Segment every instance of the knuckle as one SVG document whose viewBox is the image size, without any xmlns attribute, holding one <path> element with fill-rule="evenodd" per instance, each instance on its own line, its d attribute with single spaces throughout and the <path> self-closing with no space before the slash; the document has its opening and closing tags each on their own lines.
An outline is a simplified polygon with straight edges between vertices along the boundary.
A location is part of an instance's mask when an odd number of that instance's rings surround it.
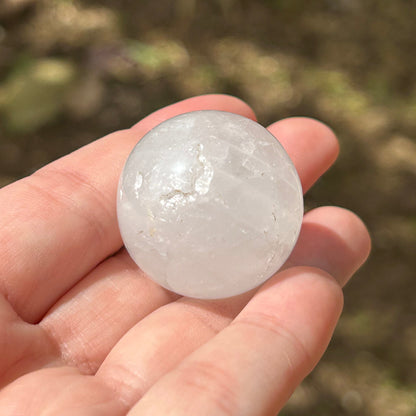
<svg viewBox="0 0 416 416">
<path fill-rule="evenodd" d="M 197 361 L 182 369 L 180 379 L 180 383 L 182 387 L 188 390 L 188 392 L 199 400 L 203 398 L 213 405 L 215 411 L 213 414 L 224 416 L 234 416 L 239 414 L 238 403 L 236 391 L 237 385 L 237 380 L 219 364 L 212 361 Z"/>
<path fill-rule="evenodd" d="M 265 312 L 258 312 L 256 313 L 242 318 L 235 322 L 235 324 L 250 326 L 255 328 L 261 331 L 265 331 L 270 333 L 279 340 L 279 346 L 286 355 L 289 366 L 293 369 L 294 365 L 294 360 L 290 359 L 290 357 L 296 355 L 297 359 L 296 362 L 309 363 L 314 361 L 309 351 L 301 339 L 276 316 Z"/>
</svg>

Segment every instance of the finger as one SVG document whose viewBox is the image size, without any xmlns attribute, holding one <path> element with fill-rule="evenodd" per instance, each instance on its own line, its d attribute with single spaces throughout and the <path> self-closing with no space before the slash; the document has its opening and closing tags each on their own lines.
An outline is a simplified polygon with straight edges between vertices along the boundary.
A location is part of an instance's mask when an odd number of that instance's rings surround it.
<svg viewBox="0 0 416 416">
<path fill-rule="evenodd" d="M 295 388 L 317 363 L 327 346 L 342 308 L 342 292 L 338 283 L 323 271 L 310 268 L 293 268 L 280 273 L 270 280 L 253 298 L 230 326 L 225 329 L 210 341 L 183 361 L 180 365 L 157 382 L 133 408 L 129 414 L 141 416 L 159 414 L 182 415 L 186 414 L 239 416 L 274 415 L 281 409 Z"/>
<path fill-rule="evenodd" d="M 165 289 L 146 277 L 123 248 L 117 255 L 111 257 L 101 264 L 84 279 L 83 279 L 52 308 L 38 325 L 51 337 L 60 348 L 60 356 L 66 364 L 77 367 L 83 374 L 94 374 L 111 349 L 128 330 L 147 315 L 158 308 L 180 297 Z"/>
<path fill-rule="evenodd" d="M 130 330 L 111 352 L 98 371 L 97 376 L 103 379 L 129 403 L 134 403 L 162 376 L 173 368 L 188 355 L 206 342 L 222 329 L 227 326 L 251 297 L 252 292 L 239 297 L 211 302 L 207 302 L 183 298 L 156 311 Z M 303 233 L 295 254 L 291 259 L 291 267 L 309 265 L 334 273 L 340 282 L 344 282 L 363 262 L 368 254 L 368 233 L 360 220 L 349 211 L 334 207 L 327 207 L 313 210 L 305 216 L 305 226 L 307 231 Z M 309 253 L 308 248 L 318 241 L 322 251 Z M 347 228 L 340 224 L 350 224 Z M 345 258 L 349 259 L 349 264 L 345 263 Z M 325 217 L 330 218 L 325 224 Z M 313 229 L 318 230 L 315 236 Z"/>
<path fill-rule="evenodd" d="M 332 130 L 324 124 L 314 119 L 303 117 L 294 117 L 281 120 L 269 126 L 269 130 L 279 141 L 290 156 L 299 174 L 304 192 L 306 192 L 325 171 L 331 166 L 338 156 L 339 150 L 339 144 Z"/>
<path fill-rule="evenodd" d="M 130 129 L 114 133 L 48 165 L 31 176 L 0 190 L 0 228 L 2 232 L 0 239 L 0 290 L 11 303 L 19 315 L 29 322 L 36 322 L 56 300 L 97 264 L 121 247 L 121 240 L 117 226 L 115 204 L 116 187 L 123 164 L 134 145 L 149 129 L 163 120 L 184 112 L 200 109 L 215 109 L 233 112 L 253 118 L 252 110 L 243 102 L 233 97 L 221 95 L 212 95 L 192 98 L 165 108 L 148 117 Z"/>
<path fill-rule="evenodd" d="M 118 416 L 125 415 L 128 409 L 113 393 L 109 388 L 101 383 L 93 377 L 81 375 L 76 369 L 65 367 L 49 368 L 30 373 L 20 378 L 5 388 L 0 393 L 0 407 L 2 416 L 45 415 L 57 415 L 61 416 L 82 415 Z"/>
<path fill-rule="evenodd" d="M 150 312 L 149 304 L 153 307 L 160 306 L 161 294 L 166 292 L 156 286 L 139 282 L 145 278 L 138 272 L 139 281 L 132 284 L 134 277 L 129 280 L 132 289 L 127 295 L 119 296 L 103 296 L 103 293 L 112 293 L 117 288 L 118 293 L 124 293 L 125 262 L 121 261 L 119 265 L 119 271 L 112 267 L 111 278 L 107 281 L 104 277 L 103 266 L 100 273 L 94 273 L 94 277 L 88 277 L 66 294 L 64 297 L 45 319 L 45 326 L 65 349 L 64 355 L 70 359 L 72 364 L 82 365 L 83 371 L 94 372 L 97 367 L 119 339 L 121 334 L 126 332 L 133 326 L 132 321 L 138 322 L 146 314 Z M 299 160 L 297 168 L 300 170 L 302 183 L 307 183 L 308 179 L 301 176 L 306 174 L 317 177 L 327 169 L 328 164 L 321 161 L 331 160 L 336 156 L 337 146 L 335 137 L 327 127 L 313 120 L 292 118 L 274 125 L 272 130 L 288 148 L 290 157 L 294 160 Z M 299 158 L 298 152 L 305 152 L 308 136 L 310 140 L 310 146 L 318 146 L 322 155 L 318 155 L 314 158 Z M 298 123 L 303 124 L 305 132 L 300 141 L 300 146 L 296 147 L 295 137 L 289 128 L 290 124 L 295 132 L 299 131 Z M 105 300 L 106 312 L 97 316 L 96 303 Z M 102 336 L 97 338 L 97 334 L 106 334 L 106 342 L 101 342 Z M 117 326 L 113 325 L 113 317 L 117 317 Z M 140 305 L 144 305 L 140 313 L 137 309 Z M 323 143 L 317 142 L 321 134 Z M 141 289 L 143 284 L 147 287 L 146 291 Z M 83 291 L 88 287 L 87 297 Z M 120 313 L 125 310 L 132 313 Z M 285 126 L 282 131 L 279 126 Z M 240 303 L 240 309 L 244 303 Z M 247 295 L 244 299 L 248 300 Z"/>
<path fill-rule="evenodd" d="M 56 359 L 58 355 L 58 350 L 56 346 L 46 334 L 39 328 L 22 321 L 12 309 L 10 305 L 4 297 L 0 294 L 0 390 L 6 385 L 16 378 L 25 373 L 39 368 Z"/>
<path fill-rule="evenodd" d="M 208 94 L 184 100 L 153 112 L 150 117 L 146 117 L 131 128 L 140 130 L 144 134 L 146 133 L 156 125 L 160 124 L 161 122 L 178 114 L 199 110 L 212 109 L 226 111 L 242 115 L 251 119 L 256 120 L 256 117 L 253 111 L 246 103 L 235 97 L 222 94 Z"/>
<path fill-rule="evenodd" d="M 337 279 L 341 286 L 345 285 L 349 279 L 365 261 L 370 253 L 371 245 L 370 237 L 364 224 L 353 212 L 337 207 L 320 207 L 305 214 L 297 243 L 284 267 L 287 268 L 298 265 L 317 267 L 327 272 Z"/>
</svg>

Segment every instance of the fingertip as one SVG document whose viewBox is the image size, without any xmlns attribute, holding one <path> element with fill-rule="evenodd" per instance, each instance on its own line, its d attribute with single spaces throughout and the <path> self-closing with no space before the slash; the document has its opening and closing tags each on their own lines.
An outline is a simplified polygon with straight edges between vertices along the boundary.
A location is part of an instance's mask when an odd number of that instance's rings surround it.
<svg viewBox="0 0 416 416">
<path fill-rule="evenodd" d="M 269 126 L 269 129 L 281 143 L 291 158 L 300 176 L 304 191 L 310 188 L 320 176 L 324 172 L 333 164 L 339 153 L 339 142 L 333 130 L 323 123 L 315 119 L 306 117 L 291 117 L 279 121 Z"/>
<path fill-rule="evenodd" d="M 260 293 L 264 291 L 266 296 L 273 293 L 272 287 L 278 285 L 284 287 L 286 281 L 290 287 L 298 287 L 298 291 L 302 292 L 304 290 L 309 293 L 308 298 L 316 298 L 310 295 L 310 291 L 328 294 L 328 299 L 332 299 L 333 305 L 333 310 L 341 312 L 344 298 L 342 289 L 337 279 L 329 272 L 317 266 L 303 265 L 295 265 L 295 266 L 288 268 L 277 273 L 263 285 L 261 287 L 254 297 L 258 297 Z"/>
<path fill-rule="evenodd" d="M 198 103 L 196 104 L 202 108 L 199 109 L 209 109 L 232 112 L 238 114 L 256 121 L 257 119 L 253 109 L 244 101 L 238 97 L 232 95 L 226 94 L 207 94 L 189 98 L 184 101 L 188 101 L 193 104 Z"/>
<path fill-rule="evenodd" d="M 287 263 L 288 267 L 295 265 L 305 265 L 317 267 L 326 271 L 336 278 L 342 287 L 356 271 L 361 267 L 368 257 L 371 249 L 371 241 L 369 233 L 363 222 L 356 214 L 344 208 L 328 206 L 314 209 L 305 214 L 300 235 L 296 246 Z"/>
<path fill-rule="evenodd" d="M 284 137 L 288 137 L 288 140 L 294 138 L 290 131 L 296 130 L 297 133 L 307 133 L 311 134 L 310 140 L 313 144 L 323 146 L 328 149 L 328 152 L 334 160 L 339 155 L 339 142 L 335 133 L 327 124 L 314 118 L 301 116 L 297 116 L 295 117 L 289 117 L 276 122 L 269 126 L 269 128 L 273 129 L 277 127 L 282 135 L 282 139 L 286 141 Z"/>
<path fill-rule="evenodd" d="M 333 206 L 324 206 L 315 209 L 306 214 L 305 219 L 306 222 L 314 221 L 324 219 L 334 226 L 340 236 L 341 234 L 345 240 L 350 242 L 350 246 L 356 255 L 356 260 L 357 268 L 361 266 L 367 259 L 371 251 L 371 238 L 368 230 L 362 219 L 357 214 L 346 208 Z"/>
<path fill-rule="evenodd" d="M 332 274 L 327 271 L 317 267 L 311 266 L 297 266 L 289 269 L 291 273 L 296 274 L 302 276 L 307 276 L 314 282 L 313 285 L 317 291 L 327 293 L 329 299 L 333 299 L 334 310 L 339 312 L 339 315 L 342 311 L 344 300 L 344 295 L 341 287 L 338 281 Z"/>
<path fill-rule="evenodd" d="M 326 206 L 324 207 L 320 207 L 308 212 L 305 216 L 305 221 L 313 221 L 320 218 L 325 218 L 333 224 L 337 226 L 338 232 L 343 235 L 349 240 L 354 241 L 353 245 L 358 254 L 360 252 L 361 262 L 364 263 L 367 259 L 371 250 L 371 239 L 369 231 L 361 218 L 354 212 L 346 208 L 333 206 Z"/>
<path fill-rule="evenodd" d="M 324 122 L 319 120 L 312 117 L 298 116 L 296 117 L 291 117 L 287 120 L 297 120 L 301 123 L 305 125 L 306 128 L 313 129 L 321 138 L 321 140 L 327 140 L 328 146 L 332 148 L 336 156 L 339 152 L 339 142 L 335 133 L 333 129 Z"/>
<path fill-rule="evenodd" d="M 225 111 L 241 115 L 256 121 L 256 117 L 254 112 L 249 105 L 239 98 L 230 95 L 222 94 L 207 94 L 189 98 L 167 106 L 154 112 L 131 127 L 132 130 L 140 132 L 141 136 L 145 134 L 154 127 L 164 121 L 177 115 L 193 111 L 204 110 L 212 110 Z"/>
</svg>

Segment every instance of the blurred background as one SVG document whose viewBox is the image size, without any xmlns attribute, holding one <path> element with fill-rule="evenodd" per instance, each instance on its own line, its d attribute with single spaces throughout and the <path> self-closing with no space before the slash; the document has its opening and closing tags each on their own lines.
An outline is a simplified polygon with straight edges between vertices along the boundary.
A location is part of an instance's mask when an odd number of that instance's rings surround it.
<svg viewBox="0 0 416 416">
<path fill-rule="evenodd" d="M 260 1 L 238 0 L 123 0 L 83 1 L 61 0 L 0 0 L 0 187 L 26 175 L 48 162 L 114 130 L 128 127 L 153 110 L 181 99 L 202 93 L 221 92 L 239 96 L 253 106 L 262 125 L 293 114 L 317 117 L 333 127 L 341 142 L 341 154 L 337 163 L 306 197 L 306 208 L 327 204 L 344 206 L 357 212 L 369 226 L 373 239 L 373 252 L 367 264 L 346 288 L 345 311 L 325 358 L 296 392 L 282 414 L 286 416 L 317 415 L 408 416 L 416 414 L 416 251 L 416 2 L 412 0 L 264 0 Z"/>
</svg>

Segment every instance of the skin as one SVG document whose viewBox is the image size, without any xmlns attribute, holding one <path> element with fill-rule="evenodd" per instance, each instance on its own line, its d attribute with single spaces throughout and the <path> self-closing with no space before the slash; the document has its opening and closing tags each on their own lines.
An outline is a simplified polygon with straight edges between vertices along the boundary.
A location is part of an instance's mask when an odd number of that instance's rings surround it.
<svg viewBox="0 0 416 416">
<path fill-rule="evenodd" d="M 193 110 L 210 109 L 229 111 L 255 119 L 253 111 L 242 101 L 226 95 L 208 95 L 188 99 L 157 111 L 130 128 L 110 134 L 46 166 L 30 176 L 0 190 L 0 380 L 0 407 L 2 416 L 37 415 L 208 415 L 227 416 L 276 415 L 296 387 L 318 362 L 328 345 L 343 305 L 342 287 L 367 258 L 370 250 L 369 235 L 361 220 L 348 210 L 336 207 L 322 207 L 306 213 L 297 246 L 283 269 L 257 290 L 227 300 L 203 301 L 180 297 L 165 290 L 147 278 L 130 259 L 123 248 L 117 225 L 115 207 L 117 181 L 126 158 L 136 143 L 149 129 L 172 116 Z M 339 149 L 335 134 L 324 124 L 308 118 L 289 118 L 272 124 L 269 129 L 282 143 L 296 166 L 305 192 L 335 161 Z"/>
</svg>

